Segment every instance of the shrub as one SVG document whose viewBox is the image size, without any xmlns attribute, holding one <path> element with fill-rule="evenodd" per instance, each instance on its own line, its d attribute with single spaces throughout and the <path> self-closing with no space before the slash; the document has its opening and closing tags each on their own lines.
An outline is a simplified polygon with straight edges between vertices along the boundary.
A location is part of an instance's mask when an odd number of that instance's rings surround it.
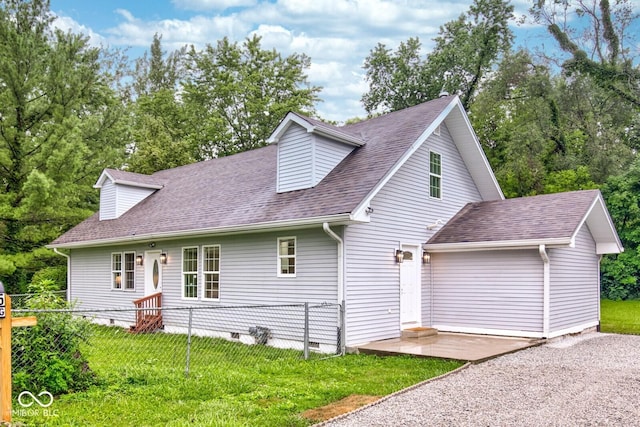
<svg viewBox="0 0 640 427">
<path fill-rule="evenodd" d="M 67 312 L 45 312 L 37 314 L 38 324 L 32 327 L 16 328 L 12 331 L 12 353 L 13 389 L 16 394 L 26 390 L 35 394 L 45 390 L 55 395 L 85 389 L 95 383 L 95 377 L 80 349 L 80 345 L 88 339 L 90 331 L 90 323 Z M 56 285 L 52 280 L 44 279 L 29 286 L 30 295 L 25 302 L 25 309 L 44 310 L 69 308 L 67 302 L 55 293 Z"/>
</svg>

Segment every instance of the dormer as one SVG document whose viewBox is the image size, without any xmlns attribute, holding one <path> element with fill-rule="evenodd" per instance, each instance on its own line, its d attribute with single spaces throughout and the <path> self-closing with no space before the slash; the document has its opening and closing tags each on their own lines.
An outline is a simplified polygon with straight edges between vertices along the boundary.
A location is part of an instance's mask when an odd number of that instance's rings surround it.
<svg viewBox="0 0 640 427">
<path fill-rule="evenodd" d="M 116 219 L 150 195 L 164 186 L 152 177 L 148 175 L 127 172 L 111 169 L 105 169 L 96 183 L 93 187 L 100 189 L 100 203 L 99 220 L 103 220 Z"/>
<path fill-rule="evenodd" d="M 277 192 L 280 193 L 314 187 L 354 149 L 365 144 L 362 139 L 344 132 L 337 127 L 293 113 L 289 113 L 275 130 L 267 142 L 277 144 Z"/>
</svg>

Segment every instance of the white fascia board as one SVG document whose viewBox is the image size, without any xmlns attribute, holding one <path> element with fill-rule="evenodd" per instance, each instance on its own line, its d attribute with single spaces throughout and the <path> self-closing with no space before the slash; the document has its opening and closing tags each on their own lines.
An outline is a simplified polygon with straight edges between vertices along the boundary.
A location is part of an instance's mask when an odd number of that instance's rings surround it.
<svg viewBox="0 0 640 427">
<path fill-rule="evenodd" d="M 603 242 L 601 243 L 596 243 L 596 255 L 612 254 L 616 254 L 624 252 L 624 248 L 615 243 L 609 242 Z"/>
<path fill-rule="evenodd" d="M 104 170 L 97 181 L 93 188 L 100 188 L 103 186 L 104 182 L 107 178 L 113 182 L 114 184 L 123 185 L 141 188 L 147 188 L 156 190 L 163 188 L 163 185 L 157 184 L 150 184 L 137 182 L 133 181 L 123 180 L 117 180 L 112 177 L 106 170 Z"/>
<path fill-rule="evenodd" d="M 395 174 L 406 162 L 423 144 L 428 138 L 441 124 L 447 116 L 458 104 L 458 97 L 455 97 L 451 102 L 430 125 L 417 139 L 405 153 L 378 183 L 358 205 L 353 211 L 355 216 L 361 216 L 369 206 L 372 200 Z"/>
<path fill-rule="evenodd" d="M 296 123 L 301 126 L 307 130 L 307 132 L 312 132 L 313 126 L 308 122 L 301 117 L 291 112 L 289 112 L 272 133 L 267 140 L 267 144 L 277 143 L 292 123 Z"/>
<path fill-rule="evenodd" d="M 319 127 L 310 123 L 303 118 L 293 113 L 289 113 L 282 121 L 267 140 L 268 144 L 278 143 L 282 136 L 291 125 L 292 123 L 296 123 L 305 129 L 309 133 L 325 136 L 333 140 L 358 147 L 365 145 L 365 142 L 359 138 L 329 127 Z"/>
<path fill-rule="evenodd" d="M 366 222 L 361 220 L 354 219 L 352 215 L 348 214 L 334 215 L 283 221 L 277 221 L 235 226 L 197 229 L 182 231 L 177 231 L 130 235 L 130 236 L 57 244 L 58 245 L 50 244 L 45 246 L 48 248 L 80 248 L 89 247 L 110 246 L 118 244 L 126 244 L 140 241 L 157 240 L 170 240 L 180 238 L 246 234 L 259 232 L 279 231 L 300 228 L 306 228 L 318 225 L 322 226 L 326 222 L 334 226 Z"/>
<path fill-rule="evenodd" d="M 589 230 L 596 243 L 596 253 L 600 255 L 603 254 L 616 254 L 625 251 L 620 240 L 615 227 L 600 193 L 594 200 L 574 232 L 573 238 L 575 239 L 579 231 L 585 223 L 589 226 Z M 608 237 L 603 241 L 600 232 L 604 232 Z M 592 223 L 597 220 L 597 224 Z"/>
<path fill-rule="evenodd" d="M 122 180 L 113 180 L 114 184 L 130 186 L 134 187 L 143 188 L 153 189 L 155 190 L 163 188 L 163 185 L 155 184 L 149 184 L 136 182 L 132 181 Z"/>
<path fill-rule="evenodd" d="M 456 252 L 478 251 L 508 249 L 512 250 L 517 249 L 538 249 L 540 245 L 544 245 L 548 248 L 559 247 L 571 247 L 574 241 L 569 237 L 564 237 L 560 238 L 539 239 L 523 240 L 495 241 L 469 242 L 454 243 L 438 244 L 424 244 L 423 249 L 427 251 L 435 253 Z"/>
<path fill-rule="evenodd" d="M 94 185 L 93 188 L 101 188 L 104 183 L 105 179 L 109 179 L 113 182 L 115 181 L 112 177 L 107 171 L 105 168 L 98 179 Z"/>
<path fill-rule="evenodd" d="M 484 170 L 488 173 L 492 186 L 490 192 L 494 194 L 489 195 L 484 200 L 494 200 L 493 196 L 497 196 L 501 200 L 505 199 L 504 195 L 486 156 L 475 131 L 473 128 L 468 116 L 464 110 L 461 102 L 457 96 L 455 99 L 458 105 L 458 110 L 463 119 L 474 149 L 473 156 L 480 159 Z M 465 160 L 466 165 L 466 157 L 461 149 L 460 154 Z M 460 149 L 460 148 L 456 142 L 456 148 Z M 483 192 L 479 189 L 481 193 Z"/>
<path fill-rule="evenodd" d="M 347 134 L 333 129 L 325 128 L 313 127 L 311 132 L 316 134 L 325 136 L 333 140 L 358 147 L 365 145 L 365 142 L 359 138 Z"/>
</svg>

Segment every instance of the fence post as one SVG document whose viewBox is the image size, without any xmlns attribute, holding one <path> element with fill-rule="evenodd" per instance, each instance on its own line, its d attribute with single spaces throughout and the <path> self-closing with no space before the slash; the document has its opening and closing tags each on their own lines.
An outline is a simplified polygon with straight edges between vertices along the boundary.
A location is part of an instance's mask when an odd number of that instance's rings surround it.
<svg viewBox="0 0 640 427">
<path fill-rule="evenodd" d="M 192 321 L 193 309 L 189 308 L 188 328 L 187 341 L 186 356 L 185 377 L 189 377 L 190 365 L 190 354 L 191 348 L 192 326 Z"/>
<path fill-rule="evenodd" d="M 304 339 L 303 337 L 304 343 L 304 360 L 308 360 L 309 358 L 309 303 L 305 301 L 304 307 L 305 311 L 304 316 Z"/>
<path fill-rule="evenodd" d="M 11 408 L 12 389 L 11 366 L 11 299 L 8 294 L 4 294 L 4 287 L 0 281 L 0 294 L 2 297 L 2 304 L 0 316 L 0 421 L 11 422 L 12 409 Z"/>
<path fill-rule="evenodd" d="M 13 319 L 11 315 L 11 299 L 9 295 L 5 294 L 4 285 L 0 281 L 0 422 L 11 422 L 12 416 L 12 408 L 11 404 L 12 394 L 11 347 L 11 331 L 12 327 L 36 326 L 37 320 L 34 316 L 24 317 L 20 317 Z"/>
</svg>

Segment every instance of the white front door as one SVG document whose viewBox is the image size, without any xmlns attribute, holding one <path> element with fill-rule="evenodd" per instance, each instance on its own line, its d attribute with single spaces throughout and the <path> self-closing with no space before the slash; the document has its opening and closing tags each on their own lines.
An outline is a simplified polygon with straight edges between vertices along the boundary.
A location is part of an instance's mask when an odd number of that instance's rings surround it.
<svg viewBox="0 0 640 427">
<path fill-rule="evenodd" d="M 400 265 L 400 314 L 401 328 L 404 329 L 419 326 L 421 326 L 421 308 L 420 275 L 421 259 L 418 253 L 418 247 L 403 245 L 402 249 L 404 253 L 404 257 L 403 261 Z"/>
<path fill-rule="evenodd" d="M 145 251 L 144 263 L 145 277 L 144 281 L 145 285 L 145 296 L 157 293 L 162 291 L 162 274 L 161 255 L 161 251 Z"/>
</svg>

